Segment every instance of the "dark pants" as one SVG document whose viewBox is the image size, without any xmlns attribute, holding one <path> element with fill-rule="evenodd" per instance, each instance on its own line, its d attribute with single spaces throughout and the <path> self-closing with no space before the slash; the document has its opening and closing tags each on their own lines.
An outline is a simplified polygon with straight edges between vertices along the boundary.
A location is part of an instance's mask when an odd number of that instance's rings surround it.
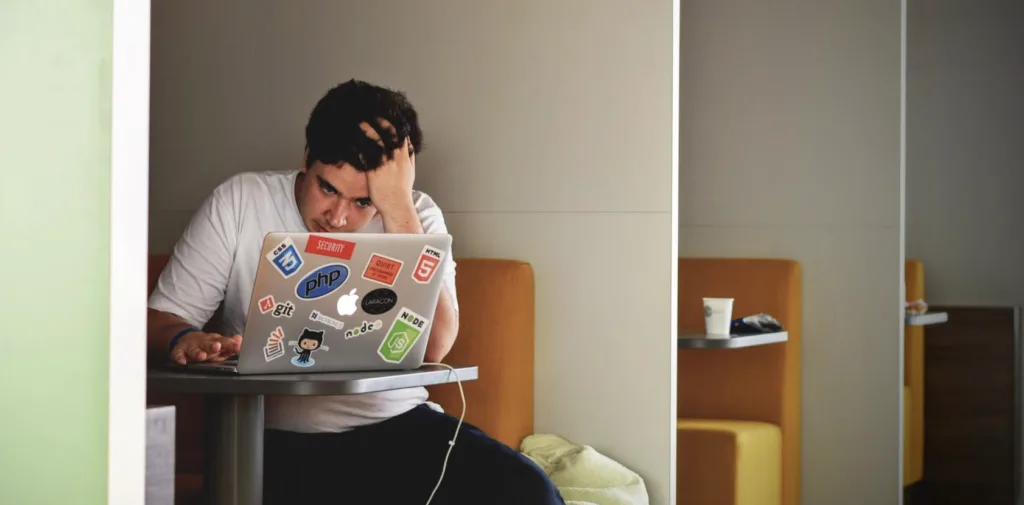
<svg viewBox="0 0 1024 505">
<path fill-rule="evenodd" d="M 458 419 L 421 405 L 404 414 L 376 424 L 341 433 L 306 434 L 274 430 L 266 430 L 265 447 L 264 502 L 268 505 L 329 505 L 356 504 L 425 505 L 439 478 L 443 462 Z M 517 451 L 491 438 L 477 428 L 464 421 L 448 461 L 443 480 L 430 505 L 565 505 L 556 488 L 538 466 Z"/>
</svg>

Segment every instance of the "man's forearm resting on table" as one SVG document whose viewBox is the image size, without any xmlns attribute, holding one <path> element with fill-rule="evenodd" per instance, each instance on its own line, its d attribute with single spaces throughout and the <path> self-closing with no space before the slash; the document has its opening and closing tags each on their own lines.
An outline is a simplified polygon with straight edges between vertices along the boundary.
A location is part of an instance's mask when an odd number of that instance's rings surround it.
<svg viewBox="0 0 1024 505">
<path fill-rule="evenodd" d="M 442 288 L 434 315 L 424 360 L 428 362 L 441 362 L 451 349 L 457 337 L 459 323 L 458 316 L 448 292 Z"/>
<path fill-rule="evenodd" d="M 166 358 L 169 354 L 169 347 L 171 339 L 180 332 L 193 326 L 175 315 L 149 308 L 147 315 L 147 327 L 148 349 L 151 356 L 155 358 Z"/>
</svg>

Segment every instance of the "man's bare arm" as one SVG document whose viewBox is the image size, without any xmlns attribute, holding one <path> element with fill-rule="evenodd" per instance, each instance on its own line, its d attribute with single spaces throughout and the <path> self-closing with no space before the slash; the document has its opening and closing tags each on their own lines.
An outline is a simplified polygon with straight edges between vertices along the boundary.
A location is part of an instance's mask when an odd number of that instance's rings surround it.
<svg viewBox="0 0 1024 505">
<path fill-rule="evenodd" d="M 237 335 L 230 338 L 217 334 L 200 332 L 190 332 L 179 339 L 173 352 L 169 347 L 174 336 L 193 326 L 176 315 L 149 308 L 147 315 L 147 335 L 149 355 L 154 362 L 161 362 L 169 358 L 181 364 L 191 361 L 221 361 L 239 352 L 242 339 Z"/>
</svg>

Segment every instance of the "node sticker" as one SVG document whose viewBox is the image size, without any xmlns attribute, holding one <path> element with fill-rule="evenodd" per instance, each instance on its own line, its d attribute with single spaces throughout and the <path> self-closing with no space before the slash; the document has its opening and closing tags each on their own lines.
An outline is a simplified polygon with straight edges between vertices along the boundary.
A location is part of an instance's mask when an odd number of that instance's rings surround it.
<svg viewBox="0 0 1024 505">
<path fill-rule="evenodd" d="M 291 361 L 292 364 L 300 367 L 310 367 L 314 365 L 316 361 L 311 356 L 313 352 L 321 350 L 329 352 L 329 348 L 323 344 L 324 330 L 317 331 L 304 328 L 302 333 L 297 341 L 288 342 L 296 354 Z"/>
<path fill-rule="evenodd" d="M 344 326 L 344 322 L 335 319 L 325 315 L 317 310 L 313 310 L 309 317 L 310 320 L 319 322 L 332 327 L 340 331 Z"/>
<path fill-rule="evenodd" d="M 380 283 L 392 287 L 403 265 L 402 261 L 375 253 L 371 256 L 361 277 L 365 279 Z"/>
<path fill-rule="evenodd" d="M 361 325 L 354 328 L 351 328 L 345 332 L 344 338 L 347 339 L 354 338 L 381 329 L 383 325 L 382 321 L 378 319 L 378 320 L 371 322 L 363 321 Z"/>
<path fill-rule="evenodd" d="M 403 307 L 393 322 L 377 351 L 384 361 L 391 363 L 399 363 L 403 360 L 414 345 L 428 324 L 429 320 Z"/>
<path fill-rule="evenodd" d="M 282 327 L 277 327 L 270 335 L 264 348 L 265 361 L 269 362 L 284 355 L 284 345 L 282 341 L 284 338 L 284 333 Z"/>
<path fill-rule="evenodd" d="M 303 264 L 303 260 L 290 237 L 287 237 L 265 256 L 282 275 L 286 279 L 298 272 Z"/>
<path fill-rule="evenodd" d="M 412 273 L 413 280 L 419 283 L 424 284 L 429 282 L 438 268 L 444 256 L 444 254 L 439 250 L 428 245 L 423 248 L 423 250 Z"/>
<path fill-rule="evenodd" d="M 325 256 L 332 257 L 344 260 L 351 260 L 356 244 L 352 242 L 330 238 L 315 235 L 311 235 L 308 240 L 306 245 L 305 252 Z"/>
</svg>

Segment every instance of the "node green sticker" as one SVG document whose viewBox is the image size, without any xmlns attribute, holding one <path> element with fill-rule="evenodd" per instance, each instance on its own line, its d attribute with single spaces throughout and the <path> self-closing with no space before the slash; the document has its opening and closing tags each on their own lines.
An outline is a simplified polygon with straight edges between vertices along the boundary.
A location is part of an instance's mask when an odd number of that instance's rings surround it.
<svg viewBox="0 0 1024 505">
<path fill-rule="evenodd" d="M 378 354 L 388 363 L 399 363 L 403 360 L 420 336 L 429 322 L 427 319 L 403 307 L 399 312 L 383 340 L 378 350 Z"/>
</svg>

